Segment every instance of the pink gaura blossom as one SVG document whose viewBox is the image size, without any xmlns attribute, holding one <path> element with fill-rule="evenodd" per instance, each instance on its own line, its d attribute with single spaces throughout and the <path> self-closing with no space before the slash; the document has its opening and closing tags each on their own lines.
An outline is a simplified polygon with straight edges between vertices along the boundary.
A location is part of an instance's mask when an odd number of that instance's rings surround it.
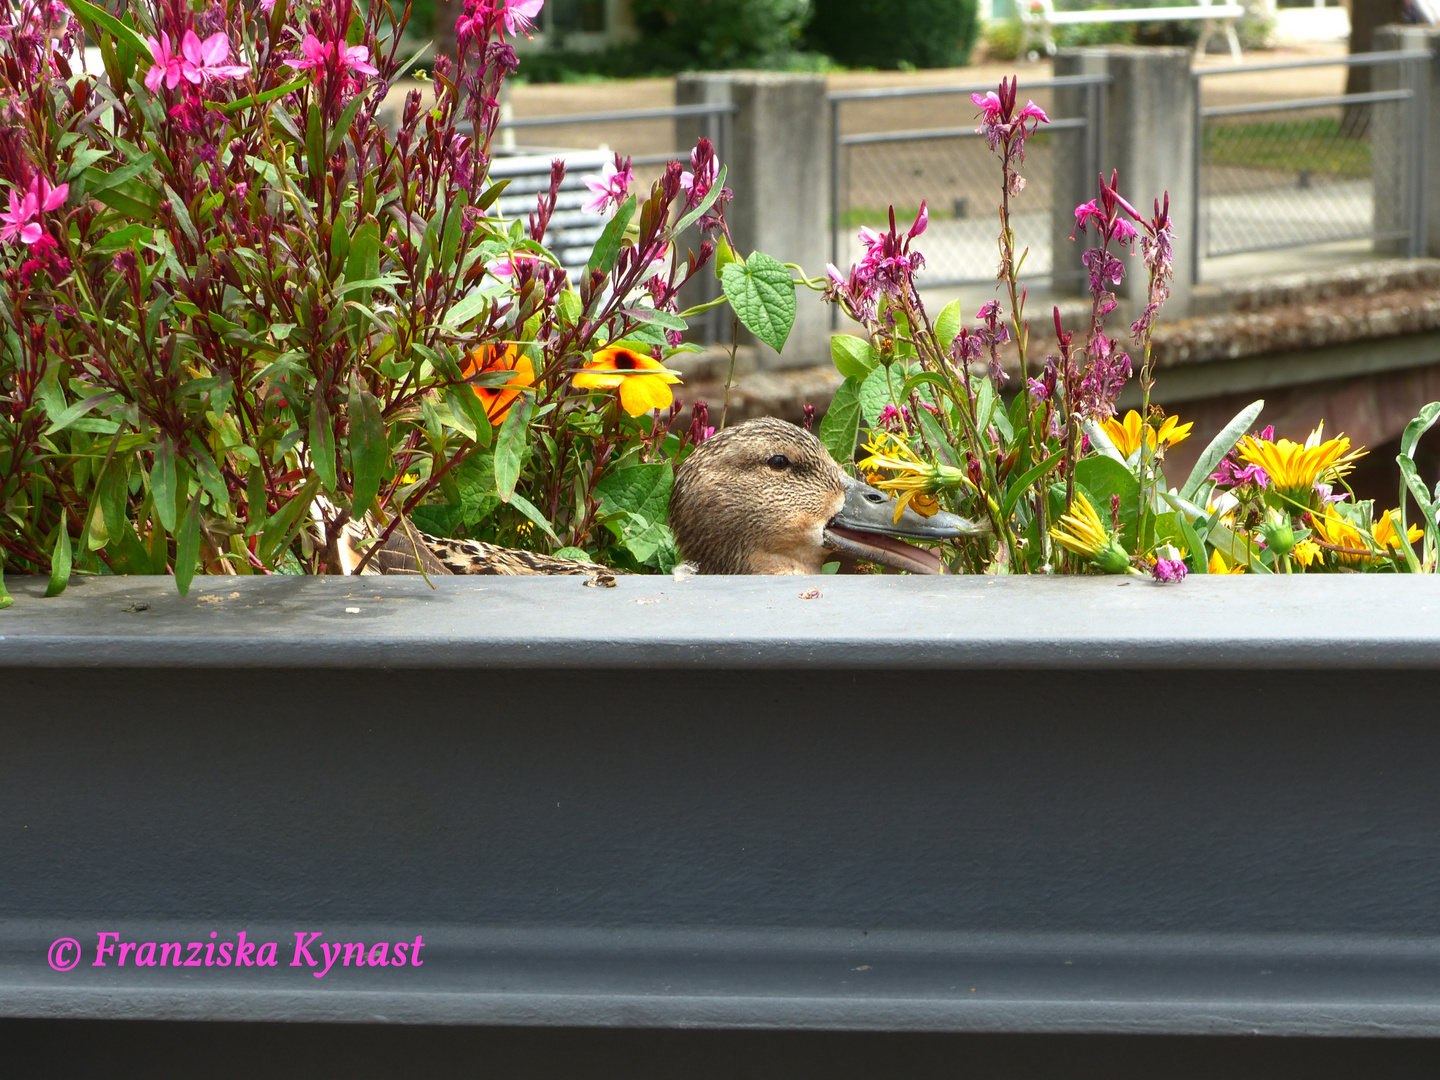
<svg viewBox="0 0 1440 1080">
<path fill-rule="evenodd" d="M 296 70 L 322 69 L 337 65 L 348 68 L 360 75 L 378 75 L 378 69 L 369 63 L 369 51 L 367 46 L 352 46 L 342 48 L 338 42 L 323 42 L 313 34 L 307 33 L 301 44 L 302 58 L 288 58 L 283 62 Z"/>
<path fill-rule="evenodd" d="M 183 80 L 198 86 L 216 79 L 242 77 L 250 72 L 247 66 L 227 63 L 231 55 L 231 45 L 225 34 L 218 31 L 202 41 L 193 30 L 187 30 L 181 42 L 180 53 L 174 52 L 168 33 L 162 32 L 158 40 L 152 37 L 146 39 L 152 55 L 153 65 L 145 78 L 145 86 L 153 92 L 158 90 L 162 83 L 169 89 L 175 89 Z"/>
<path fill-rule="evenodd" d="M 18 241 L 30 246 L 37 245 L 46 234 L 39 220 L 42 213 L 55 210 L 62 206 L 68 197 L 68 184 L 52 186 L 45 176 L 36 175 L 23 198 L 13 187 L 9 196 L 9 211 L 0 215 L 0 242 L 11 243 Z"/>
<path fill-rule="evenodd" d="M 615 162 L 605 162 L 599 175 L 589 175 L 582 177 L 582 181 L 593 194 L 582 206 L 585 211 L 591 213 L 604 213 L 611 207 L 618 208 L 626 199 L 630 185 L 634 179 L 629 157 L 622 161 L 617 153 Z"/>
<path fill-rule="evenodd" d="M 533 20 L 539 14 L 543 7 L 544 0 L 507 0 L 502 15 L 506 31 L 513 36 L 523 32 L 527 38 L 532 37 L 531 31 L 535 28 Z"/>
</svg>

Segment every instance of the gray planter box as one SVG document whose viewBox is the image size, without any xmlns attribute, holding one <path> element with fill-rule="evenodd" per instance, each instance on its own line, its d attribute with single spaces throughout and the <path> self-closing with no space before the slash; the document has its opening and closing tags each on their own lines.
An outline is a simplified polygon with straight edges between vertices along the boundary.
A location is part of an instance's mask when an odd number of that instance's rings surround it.
<svg viewBox="0 0 1440 1080">
<path fill-rule="evenodd" d="M 45 601 L 38 582 L 10 582 L 18 600 L 0 623 L 0 1015 L 899 1030 L 1440 1035 L 1440 581 L 1357 577 L 1194 578 L 1175 588 L 1135 581 L 876 578 L 622 579 L 616 589 L 586 588 L 576 579 L 318 579 L 200 579 L 185 600 L 165 580 L 93 579 Z M 246 943 L 275 943 L 275 966 L 219 965 L 244 930 Z M 115 949 L 95 964 L 100 933 Z"/>
</svg>

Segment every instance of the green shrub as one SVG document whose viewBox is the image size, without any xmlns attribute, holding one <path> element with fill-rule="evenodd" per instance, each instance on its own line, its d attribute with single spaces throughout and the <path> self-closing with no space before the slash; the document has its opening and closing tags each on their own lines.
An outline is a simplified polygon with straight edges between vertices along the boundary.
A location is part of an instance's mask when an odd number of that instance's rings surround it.
<svg viewBox="0 0 1440 1080">
<path fill-rule="evenodd" d="M 724 68 L 773 63 L 795 50 L 810 11 L 810 0 L 632 0 L 632 10 L 647 50 L 654 50 L 664 58 L 680 61 L 674 67 Z"/>
<path fill-rule="evenodd" d="M 925 68 L 965 65 L 977 33 L 977 0 L 828 0 L 818 5 L 806 33 L 807 43 L 845 65 L 859 67 L 897 68 L 910 65 Z"/>
</svg>

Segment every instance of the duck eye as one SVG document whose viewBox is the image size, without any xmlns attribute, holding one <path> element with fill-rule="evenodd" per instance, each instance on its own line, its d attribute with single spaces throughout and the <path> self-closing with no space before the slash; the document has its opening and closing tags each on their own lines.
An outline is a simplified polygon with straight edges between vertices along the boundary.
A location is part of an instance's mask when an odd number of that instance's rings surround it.
<svg viewBox="0 0 1440 1080">
<path fill-rule="evenodd" d="M 864 498 L 872 504 L 878 504 L 887 501 L 884 495 L 877 491 L 868 491 L 864 493 Z"/>
<path fill-rule="evenodd" d="M 773 469 L 779 471 L 788 468 L 791 463 L 789 458 L 782 454 L 775 454 L 768 459 L 767 464 Z"/>
</svg>

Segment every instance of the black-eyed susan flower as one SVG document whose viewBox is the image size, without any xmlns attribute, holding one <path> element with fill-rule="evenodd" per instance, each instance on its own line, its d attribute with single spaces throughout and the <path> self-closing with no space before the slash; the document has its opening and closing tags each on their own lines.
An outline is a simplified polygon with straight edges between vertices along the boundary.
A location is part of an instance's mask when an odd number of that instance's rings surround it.
<svg viewBox="0 0 1440 1080">
<path fill-rule="evenodd" d="M 627 414 L 637 417 L 654 410 L 669 407 L 674 400 L 670 385 L 680 383 L 680 378 L 658 361 L 624 346 L 610 346 L 597 351 L 586 365 L 572 377 L 572 384 L 579 389 L 607 390 L 618 389 L 620 404 Z"/>
<path fill-rule="evenodd" d="M 971 484 L 963 470 L 941 464 L 927 462 L 918 457 L 903 439 L 890 432 L 876 429 L 871 432 L 871 440 L 862 447 L 868 456 L 858 462 L 858 468 L 870 477 L 872 486 L 899 496 L 894 514 L 897 523 L 908 505 L 923 516 L 930 517 L 939 511 L 938 493 Z"/>
<path fill-rule="evenodd" d="M 1193 421 L 1180 424 L 1177 416 L 1166 416 L 1158 428 L 1145 422 L 1137 410 L 1129 410 L 1123 419 L 1110 418 L 1103 422 L 1103 429 L 1121 455 L 1128 458 L 1140 447 L 1142 436 L 1152 451 L 1158 446 L 1168 448 L 1188 438 L 1193 427 Z"/>
<path fill-rule="evenodd" d="M 535 383 L 534 369 L 531 360 L 520 351 L 519 347 L 513 344 L 503 348 L 492 344 L 485 344 L 472 351 L 461 366 L 461 374 L 467 379 L 509 371 L 514 371 L 514 376 L 499 386 L 472 385 L 472 389 L 483 405 L 488 420 L 494 425 L 503 421 L 515 399 L 523 389 Z"/>
<path fill-rule="evenodd" d="M 1062 516 L 1057 524 L 1049 530 L 1051 537 L 1065 549 L 1089 559 L 1095 567 L 1108 574 L 1131 573 L 1140 574 L 1132 565 L 1129 555 L 1105 525 L 1083 492 L 1076 491 L 1072 511 Z"/>
<path fill-rule="evenodd" d="M 1367 452 L 1363 449 L 1352 450 L 1350 440 L 1343 434 L 1332 439 L 1323 439 L 1323 423 L 1312 432 L 1303 446 L 1284 438 L 1273 441 L 1244 436 L 1236 447 L 1241 459 L 1264 470 L 1275 490 L 1293 503 L 1304 506 L 1309 504 L 1311 493 L 1318 481 L 1337 478 L 1348 473 L 1357 459 Z"/>
</svg>

